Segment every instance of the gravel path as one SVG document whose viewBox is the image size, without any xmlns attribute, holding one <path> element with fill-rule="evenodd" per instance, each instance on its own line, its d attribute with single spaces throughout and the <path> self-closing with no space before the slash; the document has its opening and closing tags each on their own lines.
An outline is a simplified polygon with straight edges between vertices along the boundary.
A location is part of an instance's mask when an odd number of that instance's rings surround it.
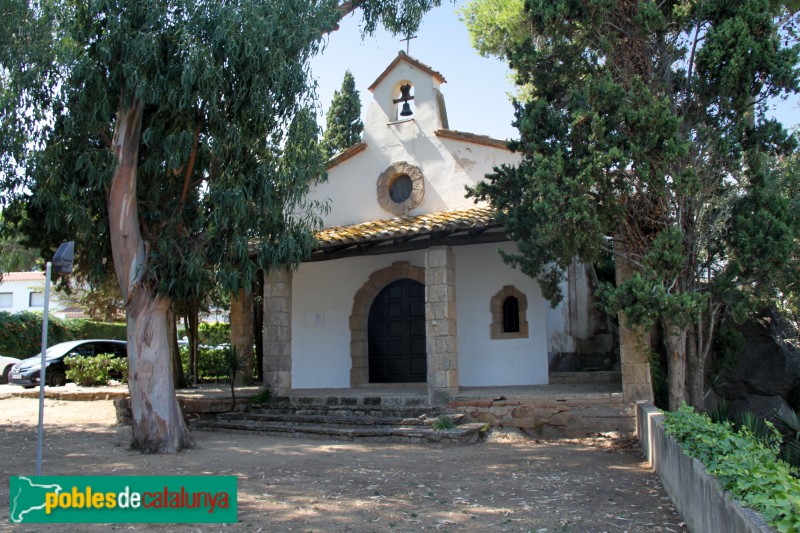
<svg viewBox="0 0 800 533">
<path fill-rule="evenodd" d="M 640 454 L 627 439 L 589 439 L 578 441 L 533 441 L 509 432 L 494 432 L 486 442 L 469 446 L 444 448 L 414 445 L 364 444 L 196 432 L 198 448 L 170 456 L 143 456 L 127 449 L 130 428 L 115 427 L 111 401 L 74 402 L 47 399 L 43 475 L 166 475 L 199 474 L 236 475 L 238 479 L 239 523 L 227 525 L 79 525 L 79 531 L 305 531 L 361 532 L 378 531 L 443 531 L 624 532 L 686 531 L 655 475 L 643 465 Z M 3 476 L 34 473 L 38 400 L 12 397 L 0 400 L 0 437 Z M 76 526 L 9 525 L 8 481 L 0 484 L 0 531 L 77 531 Z"/>
</svg>

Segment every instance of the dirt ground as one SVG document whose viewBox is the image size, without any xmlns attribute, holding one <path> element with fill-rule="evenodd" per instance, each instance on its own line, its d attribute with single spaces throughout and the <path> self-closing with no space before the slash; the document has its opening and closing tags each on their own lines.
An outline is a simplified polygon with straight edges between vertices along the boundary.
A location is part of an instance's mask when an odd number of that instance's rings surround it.
<svg viewBox="0 0 800 533">
<path fill-rule="evenodd" d="M 5 481 L 0 482 L 0 531 L 218 531 L 265 532 L 280 531 L 385 532 L 437 531 L 630 532 L 685 531 L 685 527 L 663 491 L 656 475 L 647 469 L 629 439 L 591 439 L 579 441 L 532 441 L 511 433 L 496 433 L 477 445 L 444 448 L 418 445 L 365 444 L 203 432 L 194 432 L 199 447 L 173 456 L 145 456 L 129 450 L 130 427 L 116 427 L 112 401 L 46 401 L 42 475 L 236 475 L 238 479 L 238 524 L 221 525 L 81 525 L 47 526 L 34 524 L 14 526 L 9 524 L 8 476 L 35 473 L 38 399 L 6 398 L 0 400 L 0 460 Z"/>
</svg>

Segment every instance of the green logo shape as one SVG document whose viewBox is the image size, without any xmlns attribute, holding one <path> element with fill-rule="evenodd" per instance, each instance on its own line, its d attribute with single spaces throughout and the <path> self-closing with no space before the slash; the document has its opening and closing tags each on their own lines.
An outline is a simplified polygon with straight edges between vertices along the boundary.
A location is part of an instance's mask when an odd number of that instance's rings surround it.
<svg viewBox="0 0 800 533">
<path fill-rule="evenodd" d="M 10 480 L 10 522 L 14 524 L 25 523 L 235 523 L 237 519 L 237 480 L 235 476 L 12 476 Z"/>
</svg>

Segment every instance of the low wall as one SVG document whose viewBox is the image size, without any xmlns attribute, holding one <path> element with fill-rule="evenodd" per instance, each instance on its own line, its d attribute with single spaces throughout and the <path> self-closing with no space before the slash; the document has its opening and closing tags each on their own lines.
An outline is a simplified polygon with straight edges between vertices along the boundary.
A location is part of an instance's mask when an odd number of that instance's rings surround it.
<svg viewBox="0 0 800 533">
<path fill-rule="evenodd" d="M 644 454 L 649 464 L 658 474 L 665 490 L 690 530 L 696 532 L 734 532 L 749 533 L 761 532 L 765 533 L 774 531 L 759 514 L 745 507 L 722 491 L 720 484 L 714 477 L 707 473 L 705 466 L 699 461 L 684 454 L 679 444 L 664 431 L 664 415 L 651 404 L 642 402 L 636 405 L 636 424 L 637 434 Z"/>
<path fill-rule="evenodd" d="M 185 418 L 188 420 L 213 416 L 219 413 L 230 412 L 232 403 L 231 398 L 183 398 L 179 396 L 178 400 Z M 114 399 L 114 404 L 116 412 L 117 425 L 131 425 L 131 415 L 130 400 L 127 396 Z M 249 405 L 251 397 L 237 398 L 235 411 L 245 411 Z"/>
<path fill-rule="evenodd" d="M 449 407 L 465 414 L 467 422 L 482 422 L 493 426 L 518 428 L 531 435 L 546 437 L 578 437 L 607 432 L 634 433 L 634 416 L 633 407 L 623 401 L 621 396 L 610 398 L 527 398 L 523 397 L 494 400 L 466 400 L 450 402 Z"/>
</svg>

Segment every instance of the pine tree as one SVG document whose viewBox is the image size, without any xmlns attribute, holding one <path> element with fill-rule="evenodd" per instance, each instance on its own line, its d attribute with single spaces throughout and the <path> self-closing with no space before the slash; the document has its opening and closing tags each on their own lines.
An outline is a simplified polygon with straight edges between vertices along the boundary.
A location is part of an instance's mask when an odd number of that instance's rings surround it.
<svg viewBox="0 0 800 533">
<path fill-rule="evenodd" d="M 364 125 L 360 118 L 361 108 L 359 93 L 355 88 L 355 82 L 352 73 L 348 70 L 345 74 L 340 91 L 335 91 L 331 105 L 326 117 L 326 129 L 323 136 L 322 145 L 325 154 L 330 157 L 360 142 Z"/>
</svg>

